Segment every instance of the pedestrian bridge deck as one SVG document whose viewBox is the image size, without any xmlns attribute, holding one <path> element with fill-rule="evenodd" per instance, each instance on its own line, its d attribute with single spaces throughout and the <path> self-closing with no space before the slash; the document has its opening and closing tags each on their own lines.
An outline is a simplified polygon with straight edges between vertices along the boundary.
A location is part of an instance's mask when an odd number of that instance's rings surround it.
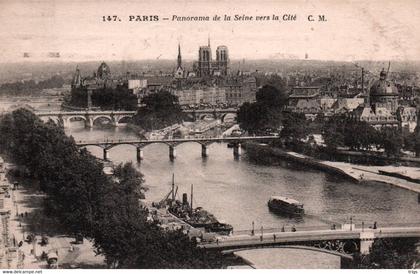
<svg viewBox="0 0 420 274">
<path fill-rule="evenodd" d="M 320 241 L 337 240 L 362 239 L 389 238 L 416 237 L 420 237 L 420 224 L 416 226 L 402 227 L 383 227 L 375 229 L 367 228 L 361 228 L 333 230 L 314 230 L 290 232 L 273 231 L 268 233 L 257 233 L 253 235 L 247 234 L 236 234 L 229 236 L 219 236 L 216 242 L 203 243 L 199 244 L 200 247 L 222 249 L 228 249 L 253 246 L 260 246 L 284 243 Z"/>
</svg>

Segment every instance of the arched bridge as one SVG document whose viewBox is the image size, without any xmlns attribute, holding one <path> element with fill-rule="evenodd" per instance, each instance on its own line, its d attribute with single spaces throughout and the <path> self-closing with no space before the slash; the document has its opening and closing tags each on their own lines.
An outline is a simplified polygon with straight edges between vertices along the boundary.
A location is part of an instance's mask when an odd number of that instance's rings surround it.
<svg viewBox="0 0 420 274">
<path fill-rule="evenodd" d="M 183 110 L 184 113 L 190 118 L 195 121 L 197 120 L 201 120 L 207 117 L 210 117 L 215 119 L 219 119 L 223 122 L 225 122 L 230 119 L 231 120 L 235 120 L 237 116 L 237 108 L 226 108 L 224 109 L 220 108 L 216 108 L 214 109 L 207 109 L 187 110 Z"/>
<path fill-rule="evenodd" d="M 359 228 L 347 226 L 341 229 L 320 229 L 298 230 L 294 232 L 281 230 L 270 230 L 269 232 L 261 231 L 246 233 L 236 232 L 232 235 L 219 237 L 216 241 L 199 243 L 199 247 L 210 249 L 217 249 L 227 253 L 234 252 L 240 250 L 271 247 L 286 245 L 296 245 L 311 246 L 317 248 L 321 248 L 346 254 L 351 254 L 357 251 L 363 254 L 368 254 L 375 239 L 386 238 L 420 238 L 420 224 L 401 224 L 397 226 L 379 227 L 375 229 L 369 228 Z"/>
<path fill-rule="evenodd" d="M 135 115 L 136 111 L 52 111 L 50 112 L 35 112 L 36 115 L 45 121 L 52 120 L 56 123 L 64 127 L 68 127 L 71 121 L 78 120 L 83 120 L 86 128 L 92 128 L 95 122 L 99 119 L 104 119 L 108 121 L 111 125 L 115 126 L 119 126 L 127 123 L 123 121 L 131 118 Z"/>
<path fill-rule="evenodd" d="M 190 138 L 168 139 L 151 140 L 139 139 L 126 139 L 94 141 L 77 141 L 76 145 L 80 147 L 93 146 L 97 146 L 103 148 L 103 159 L 108 160 L 108 150 L 118 145 L 134 145 L 137 149 L 137 160 L 140 161 L 143 159 L 143 148 L 149 144 L 160 143 L 167 144 L 169 147 L 169 156 L 171 160 L 176 159 L 176 146 L 182 143 L 191 142 L 195 142 L 201 144 L 202 148 L 202 156 L 203 158 L 208 156 L 208 147 L 211 143 L 218 142 L 228 142 L 232 144 L 234 156 L 237 157 L 241 155 L 241 142 L 253 140 L 256 141 L 266 141 L 278 139 L 280 137 L 274 136 L 243 136 L 241 137 L 212 137 Z"/>
</svg>

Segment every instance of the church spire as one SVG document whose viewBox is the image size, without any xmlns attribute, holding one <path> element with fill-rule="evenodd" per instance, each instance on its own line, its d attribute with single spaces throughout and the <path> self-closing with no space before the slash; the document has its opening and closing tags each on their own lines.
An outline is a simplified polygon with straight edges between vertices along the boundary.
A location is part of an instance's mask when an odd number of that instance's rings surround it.
<svg viewBox="0 0 420 274">
<path fill-rule="evenodd" d="M 208 36 L 208 47 L 210 47 L 210 36 Z"/>
<path fill-rule="evenodd" d="M 82 81 L 79 68 L 78 69 L 78 64 L 76 67 L 76 70 L 72 80 L 72 87 L 75 88 L 79 88 L 81 86 L 82 82 Z"/>
<path fill-rule="evenodd" d="M 177 68 L 183 67 L 182 66 L 182 60 L 181 53 L 180 44 L 178 44 L 178 51 L 177 64 Z"/>
</svg>

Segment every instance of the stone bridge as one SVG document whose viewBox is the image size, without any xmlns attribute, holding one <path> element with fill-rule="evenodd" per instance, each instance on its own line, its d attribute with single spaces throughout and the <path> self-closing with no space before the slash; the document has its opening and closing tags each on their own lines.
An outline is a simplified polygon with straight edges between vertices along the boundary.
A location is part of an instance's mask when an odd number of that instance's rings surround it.
<svg viewBox="0 0 420 274">
<path fill-rule="evenodd" d="M 207 117 L 216 119 L 220 119 L 222 122 L 226 122 L 228 120 L 236 120 L 237 114 L 237 109 L 235 108 L 227 108 L 225 109 L 217 108 L 215 109 L 207 109 L 187 110 L 183 110 L 184 113 L 191 119 L 195 121 L 198 120 L 202 120 Z"/>
<path fill-rule="evenodd" d="M 109 124 L 116 127 L 122 125 L 124 125 L 135 115 L 136 111 L 52 111 L 50 112 L 35 112 L 36 115 L 45 121 L 52 120 L 59 125 L 61 125 L 64 127 L 68 127 L 72 121 L 84 121 L 85 127 L 88 128 L 92 128 L 96 121 L 100 119 L 107 120 Z"/>
<path fill-rule="evenodd" d="M 241 143 L 245 141 L 268 141 L 278 139 L 278 136 L 243 136 L 239 137 L 211 137 L 189 138 L 176 139 L 178 138 L 152 140 L 140 139 L 123 139 L 113 140 L 109 139 L 100 141 L 77 141 L 76 145 L 80 147 L 91 146 L 97 146 L 103 149 L 103 159 L 108 160 L 108 151 L 112 148 L 118 145 L 131 145 L 136 147 L 137 151 L 137 160 L 140 161 L 143 159 L 143 148 L 148 145 L 156 143 L 162 143 L 168 145 L 169 149 L 169 156 L 171 160 L 176 159 L 176 146 L 183 143 L 190 142 L 198 143 L 202 146 L 201 154 L 203 158 L 208 157 L 208 146 L 215 142 L 228 142 L 232 145 L 234 157 L 239 157 L 241 154 Z"/>
</svg>

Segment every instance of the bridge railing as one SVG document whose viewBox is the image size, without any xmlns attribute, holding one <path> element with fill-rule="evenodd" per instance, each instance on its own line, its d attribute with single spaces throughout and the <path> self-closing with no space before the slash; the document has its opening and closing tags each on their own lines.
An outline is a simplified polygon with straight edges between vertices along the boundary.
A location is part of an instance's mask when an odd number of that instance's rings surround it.
<svg viewBox="0 0 420 274">
<path fill-rule="evenodd" d="M 262 229 L 263 233 L 273 233 L 282 232 L 283 228 L 285 232 L 291 232 L 293 227 L 298 231 L 309 231 L 332 230 L 339 230 L 343 228 L 343 224 L 335 224 L 329 225 L 331 224 L 312 226 L 305 226 L 293 225 L 289 224 L 281 227 L 271 227 Z M 379 230 L 382 228 L 403 228 L 416 227 L 420 227 L 420 222 L 414 222 L 412 223 L 377 223 L 377 229 Z M 353 223 L 355 229 L 362 229 L 362 228 L 366 229 L 373 228 L 374 222 L 364 223 L 365 224 L 359 223 Z M 234 230 L 233 233 L 235 235 L 252 235 L 252 229 L 244 229 L 240 230 Z M 261 235 L 261 227 L 254 227 L 254 235 Z"/>
<path fill-rule="evenodd" d="M 283 228 L 285 232 L 291 232 L 293 227 L 298 231 L 312 231 L 327 230 L 331 230 L 332 226 L 330 225 L 305 226 L 295 226 L 290 224 L 280 227 L 274 227 L 264 228 L 262 229 L 263 233 L 273 233 L 282 232 Z M 233 233 L 235 235 L 252 235 L 252 229 L 245 229 L 241 230 L 234 230 Z M 261 235 L 261 227 L 255 227 L 254 232 L 255 235 Z M 338 230 L 341 229 L 341 225 L 336 225 L 334 228 Z"/>
<path fill-rule="evenodd" d="M 126 143 L 143 142 L 151 141 L 149 142 L 160 141 L 173 141 L 196 140 L 216 140 L 214 141 L 223 140 L 239 140 L 266 139 L 277 138 L 274 136 L 255 136 L 233 137 L 212 137 L 188 135 L 189 136 L 187 136 L 183 138 L 176 138 L 152 139 L 141 139 L 143 138 L 135 139 L 114 139 L 92 140 L 81 140 L 75 141 L 80 144 L 87 143 L 121 143 L 128 142 Z"/>
</svg>

